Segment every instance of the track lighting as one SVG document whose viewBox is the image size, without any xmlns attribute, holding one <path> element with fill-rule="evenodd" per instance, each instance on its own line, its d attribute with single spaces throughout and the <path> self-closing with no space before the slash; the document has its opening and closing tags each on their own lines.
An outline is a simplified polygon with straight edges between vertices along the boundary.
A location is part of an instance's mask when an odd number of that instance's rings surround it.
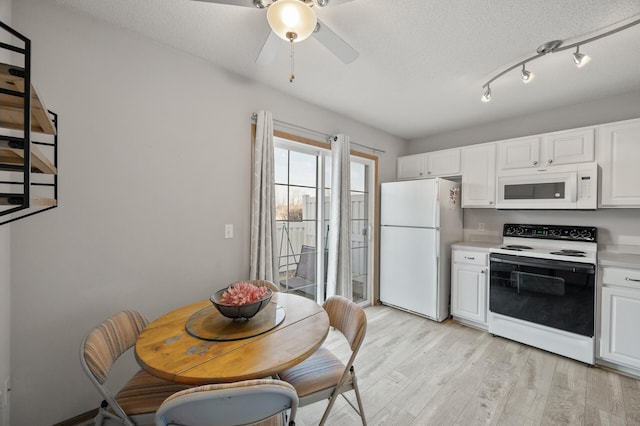
<svg viewBox="0 0 640 426">
<path fill-rule="evenodd" d="M 573 59 L 576 66 L 576 67 L 581 68 L 585 66 L 586 64 L 590 62 L 591 58 L 590 56 L 580 53 L 579 51 L 580 45 L 576 46 L 576 51 L 573 55 Z"/>
<path fill-rule="evenodd" d="M 616 33 L 639 24 L 640 20 L 637 16 L 632 20 L 627 20 L 627 23 L 597 35 L 573 43 L 565 46 L 561 40 L 555 40 L 545 43 L 537 48 L 536 54 L 504 69 L 492 77 L 482 86 L 485 91 L 481 99 L 484 102 L 489 102 L 491 98 L 491 91 L 489 85 L 507 73 L 522 66 L 521 77 L 524 83 L 529 83 L 535 78 L 534 74 L 525 68 L 526 64 L 545 55 L 575 48 L 577 49 L 573 55 L 573 61 L 578 68 L 584 67 L 591 59 L 588 55 L 580 53 L 580 46 Z"/>
<path fill-rule="evenodd" d="M 522 79 L 523 83 L 527 84 L 534 80 L 535 78 L 535 74 L 525 69 L 525 64 L 522 64 L 522 73 L 521 71 Z"/>
<path fill-rule="evenodd" d="M 485 102 L 489 102 L 491 99 L 491 91 L 489 86 L 487 83 L 486 88 L 486 89 L 482 97 L 481 96 L 481 101 L 487 103 Z"/>
</svg>

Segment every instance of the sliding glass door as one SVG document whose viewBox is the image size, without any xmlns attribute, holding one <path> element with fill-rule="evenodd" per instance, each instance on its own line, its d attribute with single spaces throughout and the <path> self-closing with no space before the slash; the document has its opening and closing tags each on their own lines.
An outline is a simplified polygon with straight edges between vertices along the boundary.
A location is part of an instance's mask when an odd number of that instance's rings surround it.
<svg viewBox="0 0 640 426">
<path fill-rule="evenodd" d="M 281 291 L 292 292 L 320 302 L 325 299 L 326 287 L 327 254 L 326 245 L 328 236 L 331 188 L 331 160 L 329 150 L 280 138 L 275 138 L 275 161 L 277 252 L 279 264 Z M 372 297 L 374 260 L 373 240 L 373 229 L 375 178 L 375 162 L 371 159 L 352 156 L 351 167 L 351 188 L 353 300 L 364 304 L 371 303 Z"/>
</svg>

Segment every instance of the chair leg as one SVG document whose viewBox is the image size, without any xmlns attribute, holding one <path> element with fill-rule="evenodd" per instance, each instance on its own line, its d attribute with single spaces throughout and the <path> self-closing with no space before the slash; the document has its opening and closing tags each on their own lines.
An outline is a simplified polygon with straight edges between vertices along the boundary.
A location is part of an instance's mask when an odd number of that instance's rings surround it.
<svg viewBox="0 0 640 426">
<path fill-rule="evenodd" d="M 354 367 L 351 365 L 350 370 L 351 378 L 356 396 L 357 401 L 359 409 L 355 408 L 349 399 L 347 399 L 345 395 L 341 393 L 339 388 L 337 388 L 329 399 L 329 403 L 324 413 L 319 425 L 322 426 L 324 425 L 331 409 L 333 406 L 338 396 L 341 394 L 353 409 L 360 415 L 363 425 L 366 426 L 366 419 L 364 414 L 362 401 L 360 395 L 355 374 Z"/>
<path fill-rule="evenodd" d="M 359 409 L 359 414 L 361 418 L 363 425 L 363 426 L 367 425 L 362 402 L 357 382 L 357 380 L 353 366 L 351 366 L 350 373 L 351 371 L 353 385 L 358 405 Z"/>
</svg>

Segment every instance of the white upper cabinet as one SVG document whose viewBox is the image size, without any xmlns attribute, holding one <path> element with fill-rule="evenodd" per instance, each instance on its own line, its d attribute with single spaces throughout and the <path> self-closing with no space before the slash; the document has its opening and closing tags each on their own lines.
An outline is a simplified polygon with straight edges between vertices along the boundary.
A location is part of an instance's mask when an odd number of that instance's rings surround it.
<svg viewBox="0 0 640 426">
<path fill-rule="evenodd" d="M 598 130 L 597 153 L 597 161 L 601 169 L 601 184 L 600 207 L 640 207 L 640 119 L 602 125 Z"/>
<path fill-rule="evenodd" d="M 514 139 L 498 143 L 498 167 L 501 169 L 506 169 L 535 167 L 539 166 L 540 148 L 542 138 L 538 136 Z"/>
<path fill-rule="evenodd" d="M 552 165 L 570 164 L 594 161 L 594 127 L 550 133 L 510 140 L 498 143 L 498 168 L 503 169 L 537 167 Z"/>
<path fill-rule="evenodd" d="M 595 129 L 591 127 L 589 128 L 579 129 L 550 133 L 544 135 L 544 147 L 543 156 L 540 161 L 547 165 L 553 165 L 570 164 L 594 161 L 595 155 Z"/>
<path fill-rule="evenodd" d="M 413 179 L 425 177 L 423 176 L 425 168 L 424 163 L 425 158 L 425 154 L 416 154 L 402 157 L 398 157 L 397 162 L 397 177 L 399 180 L 404 179 Z"/>
<path fill-rule="evenodd" d="M 465 147 L 462 152 L 462 207 L 484 208 L 486 207 L 495 208 L 496 162 L 496 144 L 492 143 Z"/>
<path fill-rule="evenodd" d="M 397 177 L 399 180 L 408 179 L 414 179 L 445 176 L 451 176 L 460 175 L 460 148 L 450 149 L 406 156 L 398 157 L 397 162 Z"/>
</svg>

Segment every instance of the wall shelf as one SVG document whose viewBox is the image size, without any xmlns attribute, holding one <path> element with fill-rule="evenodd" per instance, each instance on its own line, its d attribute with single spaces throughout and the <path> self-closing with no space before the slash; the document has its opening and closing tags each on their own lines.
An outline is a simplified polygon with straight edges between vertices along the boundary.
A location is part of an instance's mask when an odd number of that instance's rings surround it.
<svg viewBox="0 0 640 426">
<path fill-rule="evenodd" d="M 15 60 L 19 64 L 0 63 L 0 225 L 57 207 L 58 203 L 57 130 L 58 119 L 56 114 L 47 109 L 31 80 L 30 40 L 0 21 L 0 28 L 9 34 L 18 44 L 0 42 L 0 49 L 9 52 L 1 58 Z"/>
</svg>

